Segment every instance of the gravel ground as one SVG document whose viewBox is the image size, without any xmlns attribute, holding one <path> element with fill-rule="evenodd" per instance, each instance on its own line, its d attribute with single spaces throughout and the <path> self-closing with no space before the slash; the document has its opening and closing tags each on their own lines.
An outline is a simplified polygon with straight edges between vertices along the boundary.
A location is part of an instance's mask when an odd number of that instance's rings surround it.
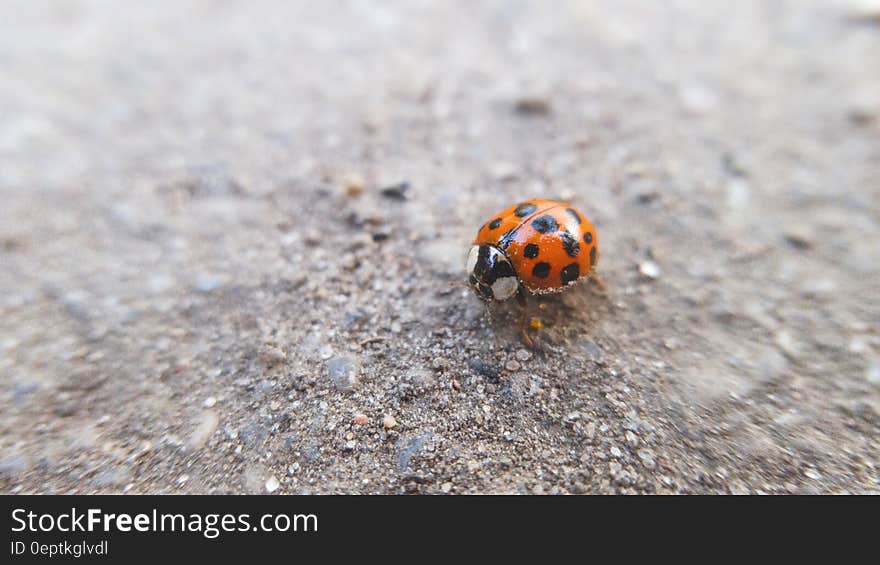
<svg viewBox="0 0 880 565">
<path fill-rule="evenodd" d="M 880 493 L 880 63 L 880 5 L 868 2 L 608 2 L 275 3 L 222 1 L 151 3 L 5 1 L 0 6 L 0 489 L 7 493 Z M 460 286 L 467 247 L 481 224 L 500 208 L 530 197 L 569 199 L 595 221 L 603 251 L 599 269 L 607 288 L 586 284 L 531 302 L 543 325 L 529 351 L 516 338 L 517 304 L 487 308 Z"/>
</svg>

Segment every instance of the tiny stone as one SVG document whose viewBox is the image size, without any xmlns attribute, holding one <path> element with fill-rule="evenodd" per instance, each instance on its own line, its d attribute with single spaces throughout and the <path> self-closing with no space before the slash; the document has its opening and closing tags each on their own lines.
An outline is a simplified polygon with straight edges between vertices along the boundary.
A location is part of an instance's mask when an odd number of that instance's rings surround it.
<svg viewBox="0 0 880 565">
<path fill-rule="evenodd" d="M 219 417 L 215 411 L 205 411 L 201 416 L 190 435 L 187 445 L 190 449 L 195 450 L 203 447 L 219 425 Z"/>
<path fill-rule="evenodd" d="M 814 244 L 812 237 L 803 227 L 791 227 L 784 235 L 786 242 L 793 247 L 800 250 L 806 250 L 812 248 Z"/>
<path fill-rule="evenodd" d="M 204 400 L 203 405 L 206 408 L 211 408 L 215 406 L 217 402 L 217 398 L 213 396 L 209 396 Z"/>
<path fill-rule="evenodd" d="M 333 355 L 334 352 L 332 346 L 328 344 L 324 344 L 326 345 L 321 346 L 319 350 L 320 359 L 325 360 L 330 359 Z"/>
<path fill-rule="evenodd" d="M 272 365 L 283 362 L 288 358 L 285 352 L 275 345 L 265 344 L 261 348 L 259 354 L 260 359 L 267 365 Z"/>
<path fill-rule="evenodd" d="M 396 420 L 393 416 L 389 415 L 385 415 L 382 422 L 384 429 L 389 430 L 394 429 L 398 424 Z"/>
<path fill-rule="evenodd" d="M 644 466 L 648 469 L 652 470 L 656 468 L 656 464 L 652 450 L 644 449 L 638 450 L 638 455 Z"/>
<path fill-rule="evenodd" d="M 368 417 L 364 414 L 357 414 L 354 419 L 354 421 L 355 425 L 362 426 L 366 424 L 368 420 Z"/>
<path fill-rule="evenodd" d="M 637 447 L 639 444 L 639 438 L 631 431 L 627 431 L 625 435 L 627 443 L 632 447 Z"/>
<path fill-rule="evenodd" d="M 358 364 L 352 357 L 336 357 L 325 362 L 325 373 L 337 390 L 346 391 L 352 390 L 358 384 Z"/>
<path fill-rule="evenodd" d="M 525 362 L 529 360 L 532 356 L 531 352 L 525 349 L 518 349 L 515 355 L 517 360 L 521 362 Z"/>
<path fill-rule="evenodd" d="M 596 428 L 596 424 L 592 421 L 587 423 L 584 427 L 584 436 L 591 440 L 595 439 Z"/>
<path fill-rule="evenodd" d="M 351 197 L 357 197 L 363 192 L 365 184 L 363 177 L 361 175 L 354 173 L 350 173 L 343 178 L 343 184 L 346 196 Z"/>
<path fill-rule="evenodd" d="M 813 480 L 819 480 L 823 477 L 822 476 L 816 469 L 812 468 L 808 468 L 804 471 L 804 475 L 809 478 Z"/>
<path fill-rule="evenodd" d="M 278 479 L 273 475 L 266 481 L 265 485 L 265 489 L 267 493 L 271 493 L 277 490 L 280 486 Z"/>
<path fill-rule="evenodd" d="M 521 367 L 520 363 L 514 359 L 508 360 L 504 367 L 509 371 L 513 372 L 518 371 Z"/>
<path fill-rule="evenodd" d="M 516 112 L 523 115 L 538 116 L 543 116 L 549 114 L 551 111 L 551 106 L 549 100 L 539 97 L 523 97 L 516 101 L 514 108 Z"/>
<path fill-rule="evenodd" d="M 610 448 L 610 453 L 612 457 L 616 458 L 620 458 L 622 457 L 622 453 L 620 449 L 618 447 L 614 446 Z"/>
<path fill-rule="evenodd" d="M 410 184 L 406 180 L 401 182 L 381 189 L 380 192 L 383 197 L 393 200 L 402 201 L 407 200 L 408 196 L 408 192 L 410 188 Z"/>
<path fill-rule="evenodd" d="M 196 287 L 199 291 L 204 292 L 210 292 L 222 286 L 223 282 L 220 278 L 211 276 L 201 276 L 196 282 Z"/>
<path fill-rule="evenodd" d="M 444 493 L 448 493 L 452 490 L 453 486 L 451 482 L 446 482 L 441 485 L 441 491 Z"/>
<path fill-rule="evenodd" d="M 639 264 L 639 270 L 640 274 L 647 278 L 652 280 L 657 279 L 661 275 L 661 271 L 659 265 L 655 262 L 651 260 L 647 260 Z"/>
<path fill-rule="evenodd" d="M 345 443 L 344 448 L 345 451 L 350 451 L 354 450 L 356 446 L 356 442 L 354 440 L 350 440 Z"/>
</svg>

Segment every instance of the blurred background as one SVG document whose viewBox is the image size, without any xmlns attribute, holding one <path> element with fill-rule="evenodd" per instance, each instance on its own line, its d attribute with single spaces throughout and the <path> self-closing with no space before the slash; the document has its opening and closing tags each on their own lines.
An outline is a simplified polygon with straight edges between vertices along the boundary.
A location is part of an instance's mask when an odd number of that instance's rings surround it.
<svg viewBox="0 0 880 565">
<path fill-rule="evenodd" d="M 135 3 L 3 0 L 0 14 L 0 492 L 247 493 L 877 493 L 880 438 L 880 4 L 870 1 L 704 1 L 276 2 L 219 0 Z M 487 309 L 462 287 L 464 255 L 479 226 L 500 209 L 533 196 L 570 200 L 597 225 L 605 292 L 585 284 L 531 304 L 543 324 L 529 350 L 516 338 L 516 305 Z"/>
</svg>

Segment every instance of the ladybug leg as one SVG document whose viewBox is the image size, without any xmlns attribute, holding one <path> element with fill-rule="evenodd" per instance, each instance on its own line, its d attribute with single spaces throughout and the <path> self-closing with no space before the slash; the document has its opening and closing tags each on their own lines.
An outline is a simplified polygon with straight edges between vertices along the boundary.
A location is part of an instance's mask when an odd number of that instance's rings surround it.
<svg viewBox="0 0 880 565">
<path fill-rule="evenodd" d="M 517 299 L 522 309 L 519 327 L 520 336 L 521 340 L 527 347 L 531 348 L 534 346 L 534 342 L 527 333 L 528 327 L 528 304 L 525 291 L 522 286 L 519 286 L 517 293 Z"/>
</svg>

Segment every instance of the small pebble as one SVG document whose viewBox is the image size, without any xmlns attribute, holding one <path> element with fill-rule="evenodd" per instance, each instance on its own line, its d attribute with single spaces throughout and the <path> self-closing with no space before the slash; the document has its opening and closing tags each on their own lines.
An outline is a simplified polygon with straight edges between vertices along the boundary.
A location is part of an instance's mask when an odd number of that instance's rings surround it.
<svg viewBox="0 0 880 565">
<path fill-rule="evenodd" d="M 407 199 L 407 194 L 410 188 L 410 185 L 406 180 L 397 184 L 380 189 L 381 195 L 392 200 L 403 201 Z"/>
<path fill-rule="evenodd" d="M 645 467 L 652 470 L 656 468 L 656 464 L 653 452 L 648 449 L 642 449 L 638 451 L 638 456 Z"/>
<path fill-rule="evenodd" d="M 217 398 L 213 396 L 209 396 L 204 400 L 203 405 L 206 408 L 211 408 L 215 406 L 217 402 Z"/>
<path fill-rule="evenodd" d="M 368 420 L 368 417 L 364 414 L 357 414 L 354 418 L 354 424 L 360 426 L 362 426 L 366 424 Z"/>
<path fill-rule="evenodd" d="M 517 360 L 521 362 L 525 362 L 529 360 L 532 356 L 531 352 L 525 349 L 518 349 L 515 355 Z"/>
<path fill-rule="evenodd" d="M 591 421 L 587 423 L 584 427 L 584 436 L 590 440 L 592 440 L 595 438 L 596 428 L 596 423 Z"/>
<path fill-rule="evenodd" d="M 287 356 L 285 352 L 277 346 L 270 344 L 264 344 L 261 348 L 259 354 L 260 359 L 267 365 L 272 365 L 280 363 L 286 360 Z"/>
<path fill-rule="evenodd" d="M 278 479 L 273 475 L 266 481 L 265 485 L 265 489 L 267 493 L 271 493 L 277 490 L 280 486 Z"/>
<path fill-rule="evenodd" d="M 538 116 L 543 116 L 548 115 L 551 111 L 551 107 L 550 103 L 547 99 L 538 97 L 523 97 L 517 101 L 514 108 L 516 112 L 523 115 Z"/>
<path fill-rule="evenodd" d="M 505 367 L 507 370 L 513 372 L 518 371 L 521 367 L 520 363 L 514 359 L 511 359 L 506 362 Z"/>
<path fill-rule="evenodd" d="M 614 446 L 610 448 L 610 453 L 612 457 L 616 458 L 620 458 L 622 457 L 622 453 L 620 449 L 618 447 Z"/>
<path fill-rule="evenodd" d="M 343 178 L 343 184 L 346 196 L 352 198 L 360 196 L 364 190 L 365 184 L 363 177 L 357 174 L 352 173 L 347 175 Z"/>
<path fill-rule="evenodd" d="M 198 278 L 196 282 L 196 287 L 199 291 L 204 292 L 210 292 L 222 286 L 223 282 L 220 278 L 211 276 L 203 276 Z"/>
<path fill-rule="evenodd" d="M 625 435 L 627 443 L 632 447 L 637 447 L 639 444 L 639 438 L 631 431 L 627 431 Z"/>
<path fill-rule="evenodd" d="M 321 346 L 319 350 L 320 359 L 325 360 L 330 359 L 333 355 L 334 352 L 332 346 L 328 344 L 324 344 L 326 345 Z"/>
<path fill-rule="evenodd" d="M 384 429 L 389 430 L 396 428 L 398 424 L 396 420 L 393 416 L 389 415 L 385 415 L 382 422 Z"/>
<path fill-rule="evenodd" d="M 325 373 L 331 382 L 338 390 L 345 391 L 351 391 L 358 383 L 358 375 L 359 369 L 357 361 L 350 357 L 337 357 L 327 361 L 325 365 Z"/>
<path fill-rule="evenodd" d="M 659 265 L 655 262 L 651 260 L 647 260 L 639 264 L 639 270 L 640 274 L 647 278 L 652 280 L 657 279 L 661 275 L 661 271 Z"/>
</svg>

